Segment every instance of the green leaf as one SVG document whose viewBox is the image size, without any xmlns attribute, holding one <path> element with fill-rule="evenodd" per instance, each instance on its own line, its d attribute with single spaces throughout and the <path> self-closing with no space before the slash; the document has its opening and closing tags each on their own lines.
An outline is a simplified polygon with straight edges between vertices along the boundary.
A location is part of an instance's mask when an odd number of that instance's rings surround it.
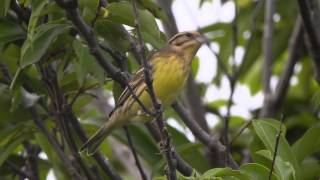
<svg viewBox="0 0 320 180">
<path fill-rule="evenodd" d="M 215 109 L 220 108 L 227 105 L 227 100 L 223 99 L 219 99 L 212 101 L 207 104 L 208 106 L 214 108 Z"/>
<path fill-rule="evenodd" d="M 176 147 L 178 154 L 180 154 L 183 159 L 187 162 L 194 168 L 201 173 L 201 172 L 205 172 L 210 166 L 206 156 L 202 153 L 201 154 L 203 146 L 204 147 L 202 144 L 196 143 L 189 143 L 184 145 L 176 146 Z M 176 136 L 171 136 L 174 137 Z M 193 158 L 196 157 L 198 158 Z"/>
<path fill-rule="evenodd" d="M 230 168 L 214 168 L 216 169 L 211 169 L 206 172 L 202 175 L 200 179 L 203 180 L 210 179 L 214 179 L 216 177 L 223 177 L 223 179 L 232 178 L 232 177 L 241 180 L 246 180 L 250 179 L 250 176 L 249 176 L 243 172 L 242 172 L 238 170 L 233 170 Z"/>
<path fill-rule="evenodd" d="M 130 44 L 128 40 L 127 35 L 123 27 L 119 24 L 108 19 L 100 19 L 100 18 L 96 21 L 94 29 L 105 41 L 102 43 L 106 43 L 108 47 L 115 49 L 120 52 L 123 53 L 129 50 L 130 46 Z"/>
<path fill-rule="evenodd" d="M 192 74 L 195 78 L 197 74 L 199 69 L 199 58 L 197 57 L 195 57 L 192 61 L 191 65 L 192 73 Z"/>
<path fill-rule="evenodd" d="M 6 144 L 0 147 L 0 167 L 4 162 L 9 156 L 22 142 L 23 141 L 29 137 L 21 134 L 16 137 L 12 137 L 10 141 Z"/>
<path fill-rule="evenodd" d="M 304 178 L 304 180 L 312 180 L 316 179 L 320 177 L 320 166 L 319 161 L 314 161 L 310 160 L 308 161 L 304 161 L 301 166 L 301 169 L 302 175 L 300 176 Z"/>
<path fill-rule="evenodd" d="M 94 57 L 90 54 L 89 49 L 89 48 L 76 39 L 76 40 L 73 41 L 73 47 L 76 54 L 79 60 L 75 65 L 77 75 L 77 79 L 80 86 L 84 86 L 83 85 L 89 72 L 92 68 L 92 66 L 95 61 Z"/>
<path fill-rule="evenodd" d="M 11 77 L 13 77 L 13 73 L 17 70 L 18 66 L 18 64 L 20 56 L 20 47 L 12 43 L 11 43 L 7 45 L 5 49 L 3 49 L 2 53 L 0 53 L 1 62 L 7 65 L 8 70 Z"/>
<path fill-rule="evenodd" d="M 164 11 L 163 12 L 162 8 L 157 5 L 154 1 L 150 0 L 138 0 L 139 4 L 143 7 L 148 10 L 157 18 L 161 19 L 162 21 L 166 21 L 168 20 L 166 15 Z"/>
<path fill-rule="evenodd" d="M 249 175 L 250 176 L 250 180 L 269 180 L 268 176 L 269 176 L 270 171 L 271 170 L 266 167 L 260 164 L 256 163 L 246 163 L 248 164 L 244 164 L 240 167 L 240 171 L 241 171 Z M 275 180 L 279 180 L 279 178 L 273 171 L 272 178 L 270 179 Z"/>
<path fill-rule="evenodd" d="M 259 120 L 263 121 L 263 123 L 265 123 L 269 125 L 278 130 L 280 126 L 281 122 L 280 124 L 280 121 L 274 119 L 268 118 L 260 118 Z M 284 137 L 286 135 L 287 129 L 285 125 L 283 123 L 281 126 L 281 133 Z"/>
<path fill-rule="evenodd" d="M 89 23 L 90 22 L 95 18 L 97 11 L 98 6 L 99 4 L 99 0 L 89 0 L 91 1 L 85 0 L 79 0 L 79 6 L 81 10 L 82 14 L 81 14 L 85 21 Z"/>
<path fill-rule="evenodd" d="M 20 62 L 20 66 L 23 68 L 40 60 L 40 59 L 46 52 L 52 42 L 59 35 L 65 32 L 69 29 L 69 26 L 68 26 L 64 24 L 55 24 L 47 23 L 49 24 L 45 24 L 38 27 L 34 36 L 32 39 L 27 39 L 24 43 L 22 47 L 21 54 Z"/>
<path fill-rule="evenodd" d="M 157 49 L 161 49 L 165 44 L 166 43 L 165 38 L 161 38 L 163 36 L 160 36 L 160 38 L 156 37 L 152 36 L 150 33 L 145 32 L 141 32 L 142 37 L 145 41 L 146 42 L 150 43 L 153 46 Z"/>
<path fill-rule="evenodd" d="M 253 120 L 253 127 L 255 132 L 268 150 L 273 153 L 275 148 L 276 137 L 279 128 L 274 127 L 271 123 L 266 120 Z M 298 164 L 297 160 L 290 146 L 283 135 L 282 133 L 279 140 L 279 142 L 278 155 L 285 161 L 289 162 L 294 167 L 295 173 L 295 178 L 298 179 L 300 178 L 300 168 Z"/>
<path fill-rule="evenodd" d="M 22 87 L 18 88 L 13 90 L 13 96 L 11 100 L 11 106 L 10 111 L 12 112 L 18 108 L 21 104 L 22 100 Z"/>
<path fill-rule="evenodd" d="M 306 157 L 316 152 L 320 151 L 320 127 L 313 127 L 309 129 L 308 130 L 292 147 L 294 153 L 296 157 L 298 162 L 301 163 L 304 159 Z"/>
<path fill-rule="evenodd" d="M 75 63 L 75 67 L 77 76 L 78 84 L 79 82 L 80 87 L 84 85 L 85 81 L 90 73 L 96 77 L 99 83 L 102 84 L 104 80 L 104 72 L 101 66 L 100 67 L 96 60 L 91 54 L 88 47 L 76 39 L 76 40 L 73 41 L 73 47 L 76 54 L 79 60 L 79 61 Z"/>
<path fill-rule="evenodd" d="M 26 33 L 23 30 L 20 26 L 10 21 L 2 20 L 0 20 L 0 44 L 5 44 L 9 42 L 11 42 L 20 39 L 24 38 Z"/>
<path fill-rule="evenodd" d="M 297 179 L 296 174 L 296 172 L 292 164 L 287 162 L 283 160 L 282 159 L 281 157 L 277 155 L 275 162 L 274 167 L 275 172 L 278 174 L 281 180 L 293 180 Z M 268 150 L 259 150 L 261 151 L 257 151 L 256 154 L 260 155 L 268 160 L 269 160 L 271 167 L 271 163 L 273 158 L 273 154 Z"/>
<path fill-rule="evenodd" d="M 107 9 L 110 13 L 109 17 L 107 18 L 114 22 L 127 25 L 133 27 L 135 26 L 135 21 L 133 13 L 133 9 L 130 3 L 128 2 L 120 2 L 116 3 L 110 3 L 107 7 Z M 155 20 L 154 16 L 148 11 L 146 10 L 139 10 L 139 20 L 142 34 L 147 34 L 155 40 L 153 42 L 157 40 L 160 40 L 160 32 Z M 150 41 L 149 39 L 149 43 L 153 43 Z"/>
<path fill-rule="evenodd" d="M 45 5 L 48 2 L 45 0 L 34 0 L 32 1 L 31 2 L 32 12 L 29 20 L 28 29 L 28 38 L 33 38 L 35 31 L 35 29 L 37 25 L 38 20 L 40 17 Z"/>
<path fill-rule="evenodd" d="M 11 0 L 1 0 L 0 3 L 0 17 L 5 16 L 6 16 L 8 9 L 9 9 Z"/>
</svg>

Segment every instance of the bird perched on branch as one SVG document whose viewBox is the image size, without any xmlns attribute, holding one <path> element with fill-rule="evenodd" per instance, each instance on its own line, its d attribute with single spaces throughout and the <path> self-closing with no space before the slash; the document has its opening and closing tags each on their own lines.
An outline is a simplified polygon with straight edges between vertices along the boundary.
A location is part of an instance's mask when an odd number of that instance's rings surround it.
<svg viewBox="0 0 320 180">
<path fill-rule="evenodd" d="M 157 100 L 159 100 L 163 107 L 169 106 L 176 99 L 183 88 L 190 74 L 191 64 L 193 58 L 203 42 L 205 42 L 205 38 L 198 32 L 182 32 L 175 35 L 169 40 L 167 45 L 152 55 L 148 60 L 151 66 L 151 73 L 153 81 L 153 87 Z M 129 84 L 132 90 L 131 93 L 128 87 L 125 89 L 119 98 L 115 108 L 110 115 L 108 120 L 88 141 L 84 143 L 80 149 L 80 152 L 86 149 L 88 154 L 90 155 L 95 153 L 99 146 L 108 135 L 116 128 L 123 126 L 130 122 L 144 122 L 148 120 L 152 120 L 152 116 L 148 115 L 141 106 L 135 99 L 132 94 L 133 92 L 139 100 L 150 112 L 154 111 L 153 106 L 145 80 L 144 68 L 141 68 L 130 81 Z"/>
</svg>

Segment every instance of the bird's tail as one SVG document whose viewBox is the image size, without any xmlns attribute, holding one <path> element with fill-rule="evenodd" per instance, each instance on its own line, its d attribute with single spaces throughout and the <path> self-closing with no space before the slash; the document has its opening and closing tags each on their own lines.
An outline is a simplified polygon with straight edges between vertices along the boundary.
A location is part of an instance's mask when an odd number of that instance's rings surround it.
<svg viewBox="0 0 320 180">
<path fill-rule="evenodd" d="M 114 123 L 110 122 L 107 122 L 84 143 L 81 147 L 79 151 L 80 152 L 87 150 L 87 154 L 89 155 L 93 155 L 98 149 L 98 148 L 103 141 L 111 132 L 114 127 Z"/>
</svg>

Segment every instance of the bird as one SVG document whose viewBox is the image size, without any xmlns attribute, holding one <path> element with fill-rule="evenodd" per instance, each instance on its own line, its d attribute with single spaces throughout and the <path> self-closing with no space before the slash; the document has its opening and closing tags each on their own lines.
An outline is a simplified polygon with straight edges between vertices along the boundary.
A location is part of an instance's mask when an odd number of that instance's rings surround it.
<svg viewBox="0 0 320 180">
<path fill-rule="evenodd" d="M 165 46 L 149 56 L 147 61 L 150 65 L 151 72 L 152 84 L 156 98 L 161 104 L 163 108 L 170 106 L 177 98 L 185 85 L 190 73 L 191 65 L 192 60 L 201 46 L 206 40 L 204 36 L 200 33 L 196 31 L 187 31 L 178 33 L 171 38 L 169 40 Z M 114 129 L 119 128 L 132 122 L 145 122 L 153 119 L 141 106 L 132 95 L 134 93 L 141 103 L 150 111 L 154 110 L 151 98 L 145 80 L 144 68 L 142 67 L 136 72 L 128 83 L 131 88 L 126 87 L 118 99 L 114 109 L 112 111 L 109 116 L 109 120 L 104 123 L 80 148 L 79 152 L 86 150 L 88 155 L 93 155 L 97 150 L 99 146 L 104 140 Z"/>
</svg>

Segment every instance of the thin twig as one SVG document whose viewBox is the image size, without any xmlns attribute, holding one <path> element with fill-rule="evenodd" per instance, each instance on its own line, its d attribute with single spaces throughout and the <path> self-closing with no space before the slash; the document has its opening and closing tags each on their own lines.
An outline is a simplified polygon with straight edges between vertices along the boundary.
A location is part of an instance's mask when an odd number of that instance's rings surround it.
<svg viewBox="0 0 320 180">
<path fill-rule="evenodd" d="M 131 88 L 126 80 L 124 73 L 117 69 L 111 64 L 106 60 L 102 53 L 98 49 L 101 48 L 97 46 L 97 41 L 95 37 L 89 27 L 85 24 L 78 11 L 76 1 L 65 2 L 61 0 L 56 0 L 57 4 L 67 12 L 69 20 L 71 20 L 76 28 L 77 28 L 87 42 L 88 46 L 91 50 L 91 52 L 102 67 L 109 74 L 111 78 L 117 81 L 122 85 L 125 85 L 129 90 L 133 97 L 148 115 L 148 109 L 146 109 L 133 92 Z M 109 173 L 117 174 L 111 170 L 108 165 L 104 160 L 100 153 L 95 153 L 94 156 L 99 164 L 103 166 L 105 170 L 109 171 Z M 182 158 L 178 158 L 178 165 L 180 165 L 182 173 L 190 175 L 192 173 L 192 169 L 187 167 L 187 163 L 182 160 Z M 139 61 L 137 47 L 130 35 L 126 30 L 125 32 L 127 33 L 133 53 Z M 78 125 L 76 131 L 81 138 L 82 141 L 86 141 L 86 137 L 84 133 L 76 119 L 71 122 L 75 123 L 72 125 Z"/>
<path fill-rule="evenodd" d="M 127 57 L 119 52 L 119 51 L 113 49 L 105 45 L 101 44 L 99 44 L 99 47 L 103 50 L 109 53 L 117 62 L 120 66 L 121 68 L 119 69 L 123 70 L 127 70 L 127 68 L 125 68 L 127 60 Z"/>
<path fill-rule="evenodd" d="M 174 149 L 172 149 L 175 159 L 176 157 L 177 163 L 177 170 L 182 174 L 185 176 L 191 176 L 193 172 L 193 170 L 192 166 L 185 161 L 183 159 Z M 150 133 L 155 140 L 158 144 L 161 142 L 160 133 L 157 127 L 153 126 L 155 125 L 151 123 L 153 122 L 148 122 L 147 124 L 146 122 L 146 127 L 147 127 Z"/>
<path fill-rule="evenodd" d="M 132 141 L 128 128 L 125 126 L 124 125 L 124 129 L 128 142 L 130 148 L 134 157 L 135 161 L 136 164 L 142 179 L 143 180 L 148 180 L 148 179 L 144 171 L 140 162 L 137 154 Z"/>
<path fill-rule="evenodd" d="M 79 136 L 83 143 L 87 141 L 87 137 L 85 133 L 81 127 L 70 106 L 66 106 L 65 113 L 65 114 L 68 118 L 68 122 L 70 122 L 75 130 L 78 136 Z M 105 173 L 113 179 L 117 180 L 121 180 L 121 178 L 115 171 L 108 163 L 103 156 L 99 153 L 95 153 L 94 156 L 95 159 L 98 164 Z M 45 128 L 44 126 L 40 124 L 39 126 L 40 130 L 44 130 L 43 131 L 46 136 L 46 132 L 50 138 L 49 142 L 53 141 L 53 144 L 55 141 L 57 145 L 55 146 L 61 149 L 59 144 L 58 143 L 55 139 L 49 132 L 42 128 L 42 126 Z M 64 158 L 66 159 L 61 161 L 68 161 L 68 159 L 65 155 L 63 151 L 57 150 L 58 152 L 57 153 L 60 158 Z M 73 174 L 73 167 L 71 163 L 72 162 L 68 163 L 63 163 L 67 165 L 67 168 L 71 174 L 72 176 Z M 50 113 L 47 109 L 46 105 L 41 100 L 38 102 L 50 115 Z M 23 84 L 23 87 L 27 90 L 31 92 L 33 92 L 31 88 L 26 85 L 28 84 Z M 41 120 L 37 120 L 35 123 L 37 126 L 37 122 L 41 123 Z M 6 65 L 2 64 L 5 69 L 6 69 Z M 70 167 L 70 171 L 68 167 Z M 94 174 L 98 175 L 97 173 Z M 10 83 L 11 82 L 7 83 L 10 84 Z M 49 83 L 51 82 L 50 80 Z"/>
<path fill-rule="evenodd" d="M 73 22 L 74 25 L 79 31 L 86 41 L 90 50 L 90 52 L 101 66 L 109 75 L 110 77 L 121 84 L 126 86 L 131 94 L 133 98 L 141 107 L 147 114 L 151 115 L 152 113 L 146 108 L 133 91 L 130 85 L 129 85 L 126 73 L 123 72 L 116 67 L 111 64 L 105 57 L 99 45 L 98 41 L 94 35 L 92 30 L 85 22 L 81 16 L 79 12 L 78 5 L 76 0 L 68 1 L 59 0 L 55 0 L 58 5 L 66 11 L 68 19 Z"/>
<path fill-rule="evenodd" d="M 210 133 L 209 127 L 205 117 L 205 110 L 197 84 L 194 79 L 193 75 L 189 75 L 188 81 L 185 90 L 184 99 L 186 99 L 187 105 L 191 112 L 191 114 L 197 121 L 202 128 L 208 133 Z M 168 20 L 163 20 L 162 23 L 164 27 L 164 30 L 168 38 L 169 38 L 178 33 L 178 29 L 173 14 L 171 7 L 172 3 L 172 0 L 157 0 L 158 5 L 163 9 L 168 18 Z M 209 150 L 205 150 L 207 155 L 208 155 L 210 164 L 214 166 L 215 163 L 216 165 L 216 159 L 217 155 L 212 153 L 213 152 Z"/>
<path fill-rule="evenodd" d="M 231 76 L 227 69 L 226 65 L 224 63 L 221 59 L 218 53 L 213 50 L 210 44 L 209 38 L 208 40 L 206 37 L 206 41 L 205 43 L 209 49 L 211 53 L 215 56 L 219 67 L 229 80 L 231 79 Z"/>
<path fill-rule="evenodd" d="M 202 143 L 206 146 L 212 151 L 216 151 L 221 155 L 225 154 L 225 149 L 226 147 L 220 142 L 218 138 L 214 137 L 213 137 L 207 133 L 197 124 L 195 120 L 191 118 L 191 117 L 186 111 L 182 105 L 176 102 L 172 106 L 173 108 L 181 118 L 189 129 L 190 129 L 194 136 Z M 237 164 L 232 157 L 230 153 L 227 154 L 227 155 L 229 159 L 227 166 L 233 168 L 233 169 L 237 169 L 239 168 Z M 223 162 L 225 161 L 220 161 Z M 220 164 L 223 165 L 225 164 Z"/>
<path fill-rule="evenodd" d="M 47 139 L 57 153 L 58 157 L 62 160 L 63 164 L 68 171 L 74 178 L 79 179 L 79 180 L 84 179 L 78 172 L 67 156 L 60 147 L 59 143 L 56 140 L 47 129 L 40 118 L 35 108 L 36 107 L 32 107 L 29 109 L 32 117 L 35 123 L 39 129 Z"/>
<path fill-rule="evenodd" d="M 274 166 L 276 159 L 278 149 L 279 145 L 279 141 L 281 136 L 282 131 L 282 127 L 284 120 L 283 114 L 282 116 L 281 114 L 280 125 L 279 130 L 276 136 L 275 148 L 273 157 L 271 167 L 270 166 L 269 178 L 267 179 L 271 180 L 272 176 L 272 171 L 273 173 Z"/>
<path fill-rule="evenodd" d="M 251 125 L 252 121 L 251 120 L 247 122 L 240 128 L 240 129 L 232 139 L 229 144 L 230 144 L 230 146 L 234 143 L 237 138 L 243 133 L 245 129 L 249 127 Z"/>
<path fill-rule="evenodd" d="M 42 76 L 42 79 L 45 86 L 48 94 L 53 104 L 52 109 L 52 113 L 54 116 L 56 121 L 60 126 L 61 130 L 61 134 L 62 134 L 64 139 L 67 143 L 72 155 L 78 163 L 80 167 L 83 171 L 88 179 L 93 179 L 93 177 L 89 169 L 79 155 L 75 141 L 72 135 L 72 131 L 65 112 L 66 112 L 66 108 L 68 105 L 64 95 L 59 87 L 55 71 L 49 65 L 45 67 L 42 63 L 42 61 L 40 61 L 37 65 L 38 68 Z"/>
<path fill-rule="evenodd" d="M 139 49 L 139 55 L 141 60 L 142 58 L 142 62 L 144 69 L 145 83 L 146 83 L 148 90 L 150 96 L 152 101 L 153 107 L 155 109 L 156 115 L 154 116 L 158 127 L 161 133 L 160 132 L 161 137 L 161 141 L 160 148 L 166 159 L 168 167 L 165 172 L 167 177 L 169 180 L 173 180 L 177 179 L 176 172 L 176 164 L 175 159 L 173 156 L 171 141 L 162 119 L 163 111 L 162 106 L 158 101 L 156 98 L 152 83 L 151 68 L 145 56 L 145 49 L 140 30 L 140 21 L 139 14 L 135 0 L 132 0 L 133 11 L 135 20 L 135 27 L 137 32 L 139 43 L 138 45 Z"/>
<path fill-rule="evenodd" d="M 226 164 L 229 164 L 229 155 L 231 151 L 230 147 L 228 134 L 229 130 L 229 124 L 231 113 L 231 108 L 233 104 L 233 99 L 236 83 L 236 82 L 233 77 L 235 75 L 236 71 L 234 73 L 233 71 L 232 79 L 230 79 L 230 93 L 227 104 L 227 110 L 226 114 L 224 118 L 224 124 L 222 133 L 223 139 L 223 143 L 225 144 L 226 148 L 225 156 L 226 158 Z"/>
<path fill-rule="evenodd" d="M 117 180 L 121 180 L 121 178 L 116 172 L 113 168 L 113 167 L 109 165 L 109 164 L 105 159 L 101 153 L 97 152 L 93 155 L 93 156 L 98 164 L 105 173 L 113 179 Z M 66 108 L 66 113 L 70 122 L 71 123 L 73 128 L 79 137 L 82 142 L 83 143 L 87 141 L 88 140 L 87 136 L 85 132 L 82 128 L 78 120 L 74 114 L 70 106 L 69 106 L 67 107 Z"/>
<path fill-rule="evenodd" d="M 249 52 L 252 46 L 253 40 L 255 39 L 257 30 L 257 22 L 259 14 L 260 12 L 261 14 L 261 8 L 263 7 L 264 1 L 265 0 L 259 0 L 256 5 L 254 10 L 252 14 L 250 30 L 250 35 L 249 39 L 246 43 L 245 47 L 245 51 L 241 61 L 241 63 L 238 69 L 237 68 L 237 72 L 235 76 L 235 77 L 239 77 L 240 73 L 241 74 L 245 67 L 247 59 L 248 59 Z"/>
<path fill-rule="evenodd" d="M 30 180 L 34 180 L 28 173 L 20 169 L 17 165 L 12 162 L 8 160 L 7 159 L 4 163 L 8 165 L 10 169 L 11 169 L 18 174 L 24 178 L 26 178 Z"/>
<path fill-rule="evenodd" d="M 37 112 L 35 107 L 30 107 L 32 108 L 29 108 L 31 115 L 35 123 L 43 134 L 45 135 L 49 142 L 53 147 L 56 151 L 61 160 L 65 163 L 64 164 L 69 171 L 71 175 L 78 179 L 83 179 L 83 178 L 76 169 L 73 165 L 72 163 L 63 151 L 58 142 L 50 133 L 43 124 Z M 0 71 L 6 75 L 8 80 L 10 80 L 11 79 L 9 75 L 6 71 L 6 66 L 3 64 L 1 64 L 2 69 Z"/>
</svg>

